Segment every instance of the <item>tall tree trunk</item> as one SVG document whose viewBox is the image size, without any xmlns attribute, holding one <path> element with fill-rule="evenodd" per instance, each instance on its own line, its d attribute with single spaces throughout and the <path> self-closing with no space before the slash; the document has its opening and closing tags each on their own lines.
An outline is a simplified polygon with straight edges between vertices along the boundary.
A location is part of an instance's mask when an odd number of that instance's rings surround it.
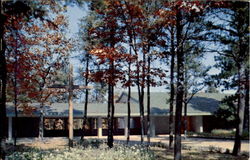
<svg viewBox="0 0 250 160">
<path fill-rule="evenodd" d="M 0 20 L 1 18 L 0 25 L 0 158 L 4 160 L 5 159 L 6 151 L 5 140 L 6 142 L 7 125 L 6 106 L 6 91 L 7 77 L 6 60 L 5 55 L 6 45 L 5 45 L 3 37 L 4 25 L 3 21 L 4 17 L 2 7 L 2 1 L 0 0 Z"/>
<path fill-rule="evenodd" d="M 234 146 L 232 154 L 234 155 L 238 155 L 240 153 L 241 147 L 241 141 L 243 130 L 244 112 L 245 106 L 244 108 L 245 102 L 245 97 L 244 80 L 245 82 L 244 75 L 244 69 L 242 65 L 240 64 L 238 64 L 238 89 L 237 94 L 238 98 L 237 113 L 237 122 L 235 138 Z"/>
<path fill-rule="evenodd" d="M 245 76 L 246 80 L 244 85 L 245 87 L 245 112 L 244 116 L 245 114 L 244 119 L 244 129 L 246 132 L 249 131 L 249 66 L 247 66 L 245 70 Z"/>
<path fill-rule="evenodd" d="M 150 62 L 151 60 L 149 54 L 148 56 L 148 61 L 147 76 L 147 135 L 148 145 L 150 145 L 150 138 L 151 134 L 150 125 L 150 115 L 151 117 L 150 111 L 150 107 L 151 109 L 150 104 Z"/>
<path fill-rule="evenodd" d="M 114 89 L 113 82 L 109 82 L 108 97 L 108 144 L 109 148 L 112 148 L 113 146 L 113 137 L 114 121 Z M 110 67 L 111 70 L 115 69 L 114 68 L 114 63 L 113 61 Z M 113 78 L 113 75 L 112 76 Z"/>
<path fill-rule="evenodd" d="M 187 74 L 187 68 L 184 63 L 184 100 L 183 98 L 184 106 L 184 137 L 186 140 L 187 134 L 187 111 L 188 97 L 187 99 L 188 95 L 188 89 Z M 187 63 L 186 61 L 185 63 Z"/>
<path fill-rule="evenodd" d="M 39 90 L 41 95 L 39 96 L 41 96 L 40 99 L 41 100 L 40 104 L 40 108 L 39 123 L 39 134 L 38 136 L 40 140 L 43 140 L 44 134 L 44 101 L 42 100 L 43 94 L 43 88 L 45 84 L 45 79 L 43 79 L 43 83 L 40 87 Z"/>
<path fill-rule="evenodd" d="M 177 41 L 177 91 L 176 102 L 175 121 L 175 138 L 174 155 L 174 159 L 177 160 L 181 160 L 181 129 L 182 109 L 183 103 L 184 85 L 184 58 L 182 42 L 182 33 L 183 27 L 181 23 L 182 19 L 182 14 L 179 8 L 177 8 L 177 12 L 176 19 L 177 17 L 176 23 L 176 27 L 177 31 L 176 35 Z"/>
<path fill-rule="evenodd" d="M 130 102 L 131 96 L 131 63 L 129 60 L 128 75 L 128 81 L 129 83 L 128 88 L 128 92 L 127 107 L 128 111 L 127 126 L 127 144 L 129 143 L 130 139 L 130 126 L 131 110 Z M 130 49 L 129 51 L 131 56 L 132 54 L 132 48 L 130 45 Z"/>
<path fill-rule="evenodd" d="M 112 131 L 111 116 L 111 95 L 112 97 L 111 88 L 111 84 L 109 84 L 108 87 L 108 113 L 107 117 L 108 121 L 108 141 L 107 139 L 108 143 L 107 143 L 109 147 L 110 148 L 114 147 L 113 146 L 112 141 L 112 134 L 111 129 Z"/>
<path fill-rule="evenodd" d="M 14 84 L 13 82 L 14 88 L 14 111 L 15 115 L 14 120 L 14 145 L 16 148 L 17 136 L 17 125 L 18 127 L 17 122 L 18 115 L 17 112 L 17 55 L 15 55 L 15 58 L 14 71 L 15 69 L 14 74 Z M 17 54 L 17 53 L 18 52 L 14 53 Z"/>
<path fill-rule="evenodd" d="M 14 66 L 14 78 L 13 76 L 14 80 L 13 82 L 14 90 L 14 111 L 15 115 L 14 120 L 14 145 L 16 148 L 17 138 L 17 125 L 18 127 L 17 122 L 18 115 L 17 110 L 17 95 L 18 97 L 17 93 L 18 95 L 17 90 L 17 65 L 18 61 L 17 58 L 18 60 L 17 56 L 18 52 L 17 48 L 18 44 L 17 39 L 17 34 L 16 29 L 14 30 L 16 38 L 15 40 L 16 44 L 14 56 L 15 56 L 14 59 L 15 59 Z M 13 21 L 15 20 L 12 20 L 12 24 L 14 28 L 14 23 Z"/>
<path fill-rule="evenodd" d="M 142 55 L 144 55 L 143 58 L 142 76 L 142 83 L 140 87 L 141 88 L 140 95 L 141 99 L 140 97 L 140 116 L 141 132 L 141 143 L 145 142 L 144 141 L 144 137 L 145 125 L 144 121 L 145 123 L 144 118 L 145 120 L 144 113 L 144 93 L 145 77 L 145 54 Z"/>
<path fill-rule="evenodd" d="M 143 143 L 144 139 L 144 113 L 142 112 L 144 112 L 143 108 L 144 110 L 143 102 L 144 104 L 143 99 L 145 97 L 142 97 L 140 80 L 140 73 L 139 56 L 137 51 L 136 38 L 134 31 L 135 32 L 133 29 L 133 42 L 135 45 L 133 46 L 133 50 L 134 50 L 136 57 L 137 55 L 136 66 L 136 82 L 138 94 L 139 104 L 140 117 L 141 133 L 140 131 L 141 135 L 141 143 Z"/>
<path fill-rule="evenodd" d="M 185 99 L 184 102 L 184 137 L 186 140 L 187 136 L 187 127 L 188 123 L 187 118 L 187 104 L 188 104 L 186 100 L 187 100 L 187 95 L 185 92 L 184 96 L 185 94 L 184 99 Z"/>
<path fill-rule="evenodd" d="M 89 95 L 88 88 L 85 93 L 85 99 L 84 110 L 84 114 L 82 127 L 82 131 L 81 140 L 83 140 L 85 135 L 85 129 L 87 126 L 86 127 L 87 121 L 87 117 L 88 101 L 88 93 Z M 87 52 L 86 57 L 86 71 L 85 82 L 85 86 L 88 86 L 88 80 L 89 72 L 88 74 L 89 70 L 89 55 Z"/>
<path fill-rule="evenodd" d="M 137 87 L 138 93 L 139 103 L 140 117 L 141 133 L 140 131 L 141 135 L 141 143 L 143 143 L 144 139 L 144 122 L 143 124 L 144 120 L 143 113 L 142 109 L 144 108 L 143 105 L 142 96 L 140 86 L 140 75 L 139 73 L 140 71 L 138 59 L 137 60 L 136 64 L 137 62 Z M 139 55 L 137 54 L 136 54 L 137 56 Z"/>
<path fill-rule="evenodd" d="M 114 131 L 114 119 L 115 121 L 114 116 L 115 109 L 114 102 L 114 88 L 113 84 L 111 88 L 112 90 L 111 105 L 111 127 L 112 125 L 111 132 L 111 136 L 112 134 L 111 138 L 112 146 L 113 148 L 113 143 L 114 139 L 113 141 Z"/>
<path fill-rule="evenodd" d="M 170 106 L 169 111 L 170 109 L 169 122 L 169 148 L 173 148 L 173 142 L 174 126 L 174 115 L 173 117 L 174 110 L 173 112 L 174 104 L 175 89 L 174 84 L 174 74 L 175 58 L 175 54 L 174 37 L 174 27 L 171 27 L 171 56 L 170 73 Z"/>
<path fill-rule="evenodd" d="M 44 135 L 44 102 L 41 102 L 40 106 L 40 110 L 39 123 L 39 139 L 42 140 Z"/>
</svg>

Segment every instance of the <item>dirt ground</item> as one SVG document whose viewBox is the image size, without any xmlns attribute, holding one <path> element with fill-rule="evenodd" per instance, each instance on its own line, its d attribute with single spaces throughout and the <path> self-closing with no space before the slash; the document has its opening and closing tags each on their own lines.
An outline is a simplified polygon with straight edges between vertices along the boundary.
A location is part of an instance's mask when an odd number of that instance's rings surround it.
<svg viewBox="0 0 250 160">
<path fill-rule="evenodd" d="M 212 147 L 219 148 L 221 148 L 222 151 L 226 151 L 227 150 L 232 151 L 234 144 L 234 140 L 215 139 L 196 138 L 188 138 L 186 139 L 182 139 L 182 143 L 185 147 L 186 146 L 199 149 L 201 148 L 208 149 Z M 167 135 L 159 135 L 159 136 L 151 138 L 151 142 L 159 142 L 163 143 L 167 145 L 169 143 L 169 139 Z M 245 152 L 249 152 L 250 148 L 249 147 L 249 141 L 247 140 L 242 140 L 241 147 L 241 151 Z M 140 136 L 132 136 L 130 137 L 131 141 L 139 142 L 140 140 Z M 125 137 L 123 136 L 115 136 L 114 139 L 117 140 L 125 141 Z M 146 141 L 146 138 L 145 139 Z"/>
<path fill-rule="evenodd" d="M 248 160 L 249 157 L 245 155 L 243 156 L 238 156 L 236 157 L 229 154 L 225 154 L 212 152 L 204 151 L 201 152 L 197 150 L 193 149 L 188 150 L 184 149 L 182 151 L 182 159 L 185 160 Z M 152 147 L 151 150 L 153 150 L 156 157 L 156 160 L 173 160 L 173 155 L 174 151 L 172 150 L 156 147 Z"/>
</svg>

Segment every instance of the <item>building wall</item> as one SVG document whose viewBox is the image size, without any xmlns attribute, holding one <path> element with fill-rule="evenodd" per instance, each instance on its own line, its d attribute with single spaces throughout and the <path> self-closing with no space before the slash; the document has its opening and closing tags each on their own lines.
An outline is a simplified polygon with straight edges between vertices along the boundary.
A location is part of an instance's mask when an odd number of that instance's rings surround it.
<svg viewBox="0 0 250 160">
<path fill-rule="evenodd" d="M 199 132 L 203 132 L 203 116 L 193 116 L 191 119 L 192 126 L 192 130 L 190 131 Z"/>
<path fill-rule="evenodd" d="M 158 134 L 165 134 L 169 133 L 169 117 L 167 116 L 156 116 L 154 118 L 155 128 L 155 132 L 156 136 Z"/>
<path fill-rule="evenodd" d="M 203 116 L 204 132 L 210 132 L 214 129 L 229 129 L 234 127 L 232 126 L 226 125 L 229 124 L 225 121 L 217 119 L 215 116 Z"/>
<path fill-rule="evenodd" d="M 38 137 L 39 131 L 39 118 L 25 117 L 18 117 L 16 122 L 15 123 L 15 119 L 13 116 L 12 123 L 12 134 L 14 137 L 15 133 L 15 127 L 17 130 L 17 137 Z"/>
</svg>

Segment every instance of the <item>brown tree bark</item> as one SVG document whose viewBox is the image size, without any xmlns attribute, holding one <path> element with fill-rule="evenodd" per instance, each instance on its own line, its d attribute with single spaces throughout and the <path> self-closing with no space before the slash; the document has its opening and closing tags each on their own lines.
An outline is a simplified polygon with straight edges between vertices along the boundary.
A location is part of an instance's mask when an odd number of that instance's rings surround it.
<svg viewBox="0 0 250 160">
<path fill-rule="evenodd" d="M 175 58 L 175 54 L 174 37 L 174 29 L 175 28 L 171 27 L 171 56 L 170 73 L 170 106 L 169 111 L 170 109 L 169 113 L 170 111 L 169 120 L 169 148 L 173 148 L 173 142 L 174 126 L 174 115 L 173 117 L 174 110 L 173 112 L 174 104 L 175 89 L 174 84 L 174 74 Z"/>
<path fill-rule="evenodd" d="M 81 140 L 83 140 L 85 135 L 85 129 L 87 126 L 86 127 L 87 121 L 87 117 L 88 101 L 88 96 L 89 92 L 90 91 L 86 90 L 85 95 L 85 99 L 84 110 L 84 114 L 82 127 L 82 131 Z M 88 74 L 89 70 L 89 55 L 87 52 L 86 57 L 86 71 L 85 82 L 85 86 L 88 86 L 88 80 L 89 72 Z"/>
<path fill-rule="evenodd" d="M 111 148 L 113 147 L 113 137 L 114 121 L 114 88 L 113 83 L 112 85 L 110 81 L 109 83 L 108 90 L 108 147 Z M 115 69 L 114 68 L 114 63 L 113 61 L 110 67 L 111 70 Z"/>
<path fill-rule="evenodd" d="M 187 112 L 188 96 L 188 89 L 187 74 L 187 68 L 184 63 L 184 96 L 183 100 L 184 106 L 184 137 L 186 140 L 187 132 Z"/>
<path fill-rule="evenodd" d="M 7 126 L 6 105 L 6 87 L 7 79 L 6 60 L 5 54 L 6 46 L 3 38 L 4 30 L 4 23 L 3 23 L 5 16 L 4 18 L 2 6 L 2 1 L 0 0 L 0 157 L 1 159 L 5 159 L 6 151 L 5 142 L 6 140 Z"/>
<path fill-rule="evenodd" d="M 130 102 L 131 96 L 131 62 L 129 62 L 128 73 L 128 83 L 129 81 L 128 90 L 128 97 L 127 101 L 128 117 L 127 122 L 128 126 L 126 127 L 128 127 L 127 132 L 127 144 L 129 143 L 130 139 L 130 126 L 131 110 Z M 130 45 L 130 49 L 129 52 L 131 56 L 132 54 L 132 48 Z"/>
<path fill-rule="evenodd" d="M 249 131 L 249 82 L 250 84 L 249 79 L 249 66 L 247 66 L 245 70 L 245 74 L 246 80 L 244 85 L 245 87 L 245 96 L 246 94 L 245 99 L 245 107 L 244 122 L 244 129 L 245 131 Z"/>
<path fill-rule="evenodd" d="M 148 54 L 148 59 L 147 74 L 147 135 L 148 145 L 150 145 L 150 138 L 151 134 L 150 125 L 150 115 L 151 117 L 150 108 L 151 108 L 150 103 L 150 67 L 151 59 L 149 55 Z"/>
<path fill-rule="evenodd" d="M 237 67 L 238 69 L 238 89 L 237 94 L 238 98 L 237 111 L 237 118 L 236 116 L 237 124 L 236 128 L 235 141 L 234 146 L 232 154 L 236 156 L 240 153 L 241 149 L 241 142 L 243 130 L 244 113 L 245 107 L 245 96 L 244 81 L 245 83 L 244 74 L 244 69 L 242 65 L 240 64 L 239 63 Z"/>
<path fill-rule="evenodd" d="M 14 28 L 13 31 L 15 34 L 15 43 L 16 41 L 14 60 L 15 58 L 14 67 L 14 75 L 13 79 L 14 78 L 13 82 L 14 90 L 14 115 L 15 113 L 14 122 L 14 145 L 16 148 L 17 138 L 17 126 L 18 128 L 17 123 L 18 118 L 17 103 L 18 103 L 17 100 L 18 95 L 17 88 L 17 68 L 18 59 L 17 55 L 18 53 L 17 46 L 18 48 L 18 43 L 17 36 L 18 38 L 17 32 L 18 31 Z M 12 18 L 12 22 L 13 28 L 14 26 L 14 21 Z"/>
<path fill-rule="evenodd" d="M 182 35 L 183 25 L 181 24 L 182 18 L 182 14 L 178 7 L 177 9 L 176 18 L 176 28 L 177 50 L 177 91 L 176 102 L 175 121 L 175 136 L 174 155 L 174 159 L 177 160 L 181 160 L 181 128 L 182 110 L 183 105 L 184 83 L 184 57 L 182 43 Z"/>
</svg>

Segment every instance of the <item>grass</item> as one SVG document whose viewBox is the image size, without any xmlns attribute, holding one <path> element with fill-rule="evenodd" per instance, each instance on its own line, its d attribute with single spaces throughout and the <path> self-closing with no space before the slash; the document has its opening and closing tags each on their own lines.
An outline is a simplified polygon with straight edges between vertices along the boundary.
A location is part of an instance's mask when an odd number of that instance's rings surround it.
<svg viewBox="0 0 250 160">
<path fill-rule="evenodd" d="M 8 159 L 11 160 L 154 160 L 154 153 L 144 146 L 138 145 L 128 146 L 121 144 L 115 144 L 113 148 L 109 149 L 105 143 L 101 141 L 97 140 L 89 140 L 91 141 L 86 141 L 78 143 L 74 148 L 68 149 L 67 147 L 59 149 L 43 149 L 28 147 L 18 147 L 16 151 L 9 153 Z"/>
<path fill-rule="evenodd" d="M 191 149 L 189 150 L 182 150 L 182 159 L 185 160 L 248 160 L 249 157 L 245 155 L 237 156 L 237 157 L 230 155 L 232 154 L 218 153 L 206 151 L 200 151 Z M 153 147 L 152 146 L 151 151 L 153 151 L 155 155 L 155 160 L 173 160 L 173 155 L 174 151 L 172 150 L 157 147 Z"/>
<path fill-rule="evenodd" d="M 14 151 L 13 146 L 9 146 L 9 150 L 8 157 L 9 160 L 73 160 L 71 159 L 78 160 L 160 160 L 164 159 L 168 160 L 172 160 L 173 156 L 174 150 L 165 148 L 166 146 L 159 145 L 157 144 L 148 148 L 146 146 L 136 145 L 127 146 L 123 144 L 116 143 L 112 149 L 109 149 L 104 141 L 93 139 L 88 139 L 90 140 L 81 141 L 75 144 L 76 146 L 70 150 L 66 147 L 61 148 L 57 149 L 54 148 L 50 149 L 46 148 L 32 147 L 23 145 L 19 145 Z M 232 160 L 248 160 L 248 155 L 243 155 L 235 157 L 228 153 L 222 153 L 215 149 L 211 147 L 209 151 L 196 150 L 191 147 L 183 148 L 182 153 L 183 160 Z"/>
</svg>

